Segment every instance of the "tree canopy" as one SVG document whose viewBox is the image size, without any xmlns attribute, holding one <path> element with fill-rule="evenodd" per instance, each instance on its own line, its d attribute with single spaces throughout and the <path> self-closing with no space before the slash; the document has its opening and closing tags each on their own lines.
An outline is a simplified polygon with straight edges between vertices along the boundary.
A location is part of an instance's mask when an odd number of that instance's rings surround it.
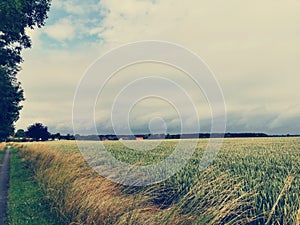
<svg viewBox="0 0 300 225">
<path fill-rule="evenodd" d="M 35 139 L 37 141 L 41 140 L 43 141 L 48 140 L 49 136 L 50 138 L 50 132 L 49 134 L 47 126 L 44 126 L 40 123 L 36 123 L 28 127 L 27 136 L 27 137 Z"/>
<path fill-rule="evenodd" d="M 26 138 L 26 134 L 24 130 L 22 129 L 18 129 L 14 136 L 16 138 Z"/>
<path fill-rule="evenodd" d="M 13 123 L 18 120 L 19 116 L 19 111 L 23 108 L 19 105 L 20 101 L 24 100 L 23 95 L 23 91 L 20 86 L 20 85 L 16 80 L 16 78 L 8 76 L 4 69 L 0 68 L 0 124 L 0 139 L 5 138 L 14 132 L 14 128 Z"/>
<path fill-rule="evenodd" d="M 22 49 L 31 47 L 31 42 L 30 38 L 26 33 L 26 28 L 30 28 L 39 27 L 43 26 L 47 17 L 47 13 L 50 7 L 50 0 L 1 0 L 0 5 L 0 46 L 1 50 L 0 57 L 0 65 L 7 67 L 14 70 L 10 72 L 19 72 L 18 64 L 22 62 L 22 58 L 20 54 Z"/>
<path fill-rule="evenodd" d="M 51 0 L 0 0 L 0 115 L 0 140 L 5 138 L 11 134 L 13 134 L 14 128 L 14 123 L 19 119 L 19 112 L 21 109 L 20 102 L 24 100 L 23 91 L 20 84 L 17 80 L 16 75 L 20 70 L 20 64 L 23 60 L 21 55 L 21 51 L 26 48 L 31 48 L 31 42 L 30 38 L 26 33 L 26 28 L 35 29 L 33 28 L 43 26 L 47 17 L 47 12 L 49 11 Z"/>
</svg>

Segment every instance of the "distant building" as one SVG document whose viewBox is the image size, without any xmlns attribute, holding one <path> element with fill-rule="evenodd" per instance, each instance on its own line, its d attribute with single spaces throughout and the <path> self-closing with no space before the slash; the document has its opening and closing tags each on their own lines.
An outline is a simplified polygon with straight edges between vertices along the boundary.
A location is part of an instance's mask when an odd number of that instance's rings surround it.
<svg viewBox="0 0 300 225">
<path fill-rule="evenodd" d="M 145 139 L 142 137 L 136 137 L 136 140 L 139 141 L 141 141 Z"/>
</svg>

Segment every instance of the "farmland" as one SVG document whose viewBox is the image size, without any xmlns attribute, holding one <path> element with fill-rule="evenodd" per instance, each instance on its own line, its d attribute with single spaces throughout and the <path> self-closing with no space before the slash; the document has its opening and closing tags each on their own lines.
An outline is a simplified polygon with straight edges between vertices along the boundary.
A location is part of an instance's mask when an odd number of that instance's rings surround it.
<svg viewBox="0 0 300 225">
<path fill-rule="evenodd" d="M 65 141 L 15 144 L 19 154 L 30 166 L 39 185 L 46 194 L 47 200 L 51 206 L 51 210 L 55 210 L 64 220 L 68 224 L 72 223 L 81 224 L 205 224 L 300 224 L 300 138 L 246 138 L 244 139 L 224 139 L 222 147 L 212 165 L 203 171 L 199 170 L 199 164 L 207 144 L 208 139 L 200 139 L 193 155 L 186 165 L 173 176 L 159 183 L 138 187 L 117 184 L 101 176 L 90 168 L 83 159 L 75 142 L 71 141 Z M 166 140 L 157 145 L 153 150 L 143 151 L 131 150 L 120 142 L 104 142 L 106 150 L 117 159 L 132 165 L 147 165 L 159 162 L 169 156 L 179 142 Z M 133 143 L 143 148 L 156 142 L 147 140 Z M 85 142 L 86 147 L 93 149 L 97 142 Z"/>
</svg>

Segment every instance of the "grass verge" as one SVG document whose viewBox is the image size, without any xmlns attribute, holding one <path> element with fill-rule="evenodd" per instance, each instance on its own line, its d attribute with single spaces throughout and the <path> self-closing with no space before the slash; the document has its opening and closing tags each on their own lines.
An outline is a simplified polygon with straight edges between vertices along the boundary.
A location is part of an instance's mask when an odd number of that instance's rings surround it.
<svg viewBox="0 0 300 225">
<path fill-rule="evenodd" d="M 0 164 L 1 164 L 5 153 L 4 148 L 5 147 L 5 143 L 0 143 Z"/>
<path fill-rule="evenodd" d="M 9 224 L 14 225 L 24 225 L 22 224 L 38 225 L 45 224 L 49 225 L 60 224 L 64 224 L 59 219 L 55 212 L 51 210 L 46 200 L 43 192 L 37 183 L 32 172 L 28 168 L 27 162 L 23 161 L 17 150 L 13 149 L 11 152 L 10 169 L 10 186 L 9 193 L 8 212 Z"/>
</svg>

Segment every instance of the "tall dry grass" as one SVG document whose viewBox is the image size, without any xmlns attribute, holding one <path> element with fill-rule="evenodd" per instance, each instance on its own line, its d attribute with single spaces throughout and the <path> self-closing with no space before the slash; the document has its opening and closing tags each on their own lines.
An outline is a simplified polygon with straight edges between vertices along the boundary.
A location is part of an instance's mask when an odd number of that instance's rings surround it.
<svg viewBox="0 0 300 225">
<path fill-rule="evenodd" d="M 54 148 L 44 143 L 33 143 L 35 144 L 23 145 L 17 144 L 16 146 L 24 159 L 30 164 L 36 175 L 36 179 L 47 195 L 48 200 L 52 203 L 52 210 L 56 210 L 65 220 L 67 224 L 226 224 L 246 224 L 254 218 L 247 218 L 248 212 L 251 208 L 251 193 L 241 193 L 241 184 L 238 180 L 230 178 L 224 173 L 217 175 L 214 173 L 214 169 L 209 169 L 200 175 L 197 184 L 177 203 L 164 208 L 153 203 L 153 196 L 157 193 L 161 192 L 159 185 L 149 188 L 145 188 L 141 191 L 129 194 L 125 190 L 124 186 L 116 184 L 100 176 L 91 169 L 85 162 L 79 152 L 60 150 Z"/>
<path fill-rule="evenodd" d="M 3 142 L 1 143 L 0 144 L 0 151 L 3 150 L 6 145 L 7 144 Z"/>
<path fill-rule="evenodd" d="M 4 156 L 4 152 L 3 149 L 4 149 L 6 145 L 7 144 L 3 142 L 1 143 L 0 144 L 0 163 L 1 165 Z"/>
</svg>

